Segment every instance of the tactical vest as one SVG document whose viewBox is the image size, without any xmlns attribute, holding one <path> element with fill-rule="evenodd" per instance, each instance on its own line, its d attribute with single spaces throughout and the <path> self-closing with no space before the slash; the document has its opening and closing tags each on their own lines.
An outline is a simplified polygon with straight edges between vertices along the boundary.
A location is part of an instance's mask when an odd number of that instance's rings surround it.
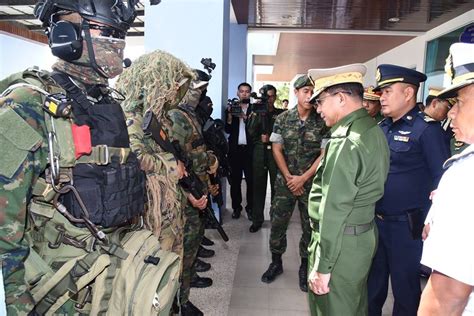
<svg viewBox="0 0 474 316">
<path fill-rule="evenodd" d="M 31 247 L 30 254 L 25 262 L 25 275 L 36 303 L 36 311 L 41 314 L 64 313 L 76 313 L 122 315 L 168 315 L 179 283 L 179 259 L 177 255 L 161 250 L 157 238 L 140 223 L 134 224 L 142 213 L 145 200 L 145 177 L 138 164 L 136 156 L 130 152 L 128 135 L 124 116 L 120 106 L 108 93 L 98 92 L 96 100 L 86 96 L 65 74 L 46 74 L 32 70 L 24 72 L 3 95 L 18 87 L 27 87 L 41 93 L 43 100 L 45 120 L 48 134 L 48 157 L 49 167 L 43 176 L 39 178 L 32 190 L 33 197 L 28 206 L 29 216 L 28 231 L 26 235 Z M 81 154 L 77 149 L 89 138 L 91 147 Z M 91 132 L 74 133 L 73 129 L 86 125 Z M 74 120 L 68 114 L 68 106 L 73 108 Z"/>
</svg>

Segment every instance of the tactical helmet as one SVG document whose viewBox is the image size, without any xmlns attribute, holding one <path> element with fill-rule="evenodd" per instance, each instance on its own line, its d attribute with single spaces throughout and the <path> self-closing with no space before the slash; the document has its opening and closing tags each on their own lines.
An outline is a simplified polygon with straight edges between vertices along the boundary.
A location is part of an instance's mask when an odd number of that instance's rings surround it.
<svg viewBox="0 0 474 316">
<path fill-rule="evenodd" d="M 115 28 L 125 33 L 129 29 L 137 14 L 135 7 L 139 1 L 137 0 L 40 0 L 36 5 L 34 13 L 37 18 L 43 22 L 43 26 L 49 27 L 52 21 L 54 14 L 62 10 L 74 12 L 78 13 L 83 18 L 87 20 L 101 23 Z"/>
</svg>

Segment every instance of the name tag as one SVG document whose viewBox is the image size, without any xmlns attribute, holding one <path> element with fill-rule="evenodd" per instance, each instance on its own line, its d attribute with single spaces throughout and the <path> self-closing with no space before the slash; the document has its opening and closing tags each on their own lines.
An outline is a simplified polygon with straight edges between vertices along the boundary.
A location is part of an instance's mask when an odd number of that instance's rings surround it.
<svg viewBox="0 0 474 316">
<path fill-rule="evenodd" d="M 396 141 L 407 142 L 409 141 L 409 137 L 408 136 L 394 135 L 394 140 Z"/>
</svg>

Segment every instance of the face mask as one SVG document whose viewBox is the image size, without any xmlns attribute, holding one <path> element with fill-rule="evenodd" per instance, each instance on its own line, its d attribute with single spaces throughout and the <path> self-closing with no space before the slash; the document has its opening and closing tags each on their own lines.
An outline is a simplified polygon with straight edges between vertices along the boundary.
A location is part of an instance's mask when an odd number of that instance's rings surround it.
<svg viewBox="0 0 474 316">
<path fill-rule="evenodd" d="M 113 78 L 117 76 L 122 73 L 123 69 L 123 57 L 125 45 L 125 40 L 108 37 L 92 37 L 92 42 L 94 50 L 95 59 L 97 64 L 103 71 L 108 78 Z"/>
<path fill-rule="evenodd" d="M 199 104 L 199 102 L 201 95 L 202 91 L 199 89 L 189 89 L 186 94 L 185 97 L 186 103 L 194 108 Z"/>
</svg>

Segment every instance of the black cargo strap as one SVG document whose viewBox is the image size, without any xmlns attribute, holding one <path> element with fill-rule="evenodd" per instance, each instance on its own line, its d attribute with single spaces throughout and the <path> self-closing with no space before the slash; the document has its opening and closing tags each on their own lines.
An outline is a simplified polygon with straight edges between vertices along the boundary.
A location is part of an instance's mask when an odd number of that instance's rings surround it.
<svg viewBox="0 0 474 316">
<path fill-rule="evenodd" d="M 362 234 L 372 229 L 373 225 L 374 225 L 374 221 L 364 224 L 356 224 L 358 225 L 347 224 L 344 229 L 343 234 L 346 235 L 357 236 Z M 320 229 L 319 222 L 314 221 L 310 219 L 310 225 L 311 229 L 315 231 L 320 232 Z"/>
</svg>

